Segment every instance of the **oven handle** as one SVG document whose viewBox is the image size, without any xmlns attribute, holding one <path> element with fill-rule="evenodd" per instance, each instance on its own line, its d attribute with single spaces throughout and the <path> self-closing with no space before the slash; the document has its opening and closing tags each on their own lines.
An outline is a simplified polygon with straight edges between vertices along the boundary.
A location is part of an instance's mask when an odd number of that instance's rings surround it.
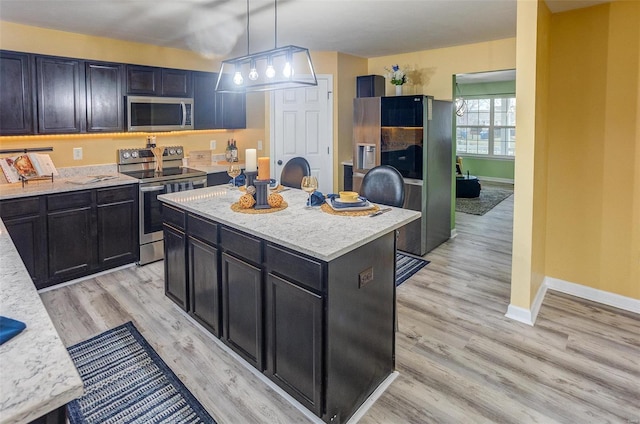
<svg viewBox="0 0 640 424">
<path fill-rule="evenodd" d="M 163 185 L 159 185 L 157 186 L 141 187 L 140 190 L 142 192 L 148 192 L 159 191 L 163 190 L 165 186 Z"/>
<path fill-rule="evenodd" d="M 184 102 L 181 102 L 182 118 L 182 122 L 180 126 L 183 127 L 185 127 L 187 118 L 187 113 L 186 106 Z"/>
</svg>

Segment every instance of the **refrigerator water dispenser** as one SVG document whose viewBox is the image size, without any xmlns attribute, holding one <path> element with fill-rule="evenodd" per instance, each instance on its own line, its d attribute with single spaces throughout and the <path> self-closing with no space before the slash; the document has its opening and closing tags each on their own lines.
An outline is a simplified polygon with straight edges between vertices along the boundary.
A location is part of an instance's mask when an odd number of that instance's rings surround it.
<svg viewBox="0 0 640 424">
<path fill-rule="evenodd" d="M 362 170 L 367 170 L 371 169 L 376 166 L 376 145 L 372 144 L 358 144 L 357 149 L 356 168 Z"/>
</svg>

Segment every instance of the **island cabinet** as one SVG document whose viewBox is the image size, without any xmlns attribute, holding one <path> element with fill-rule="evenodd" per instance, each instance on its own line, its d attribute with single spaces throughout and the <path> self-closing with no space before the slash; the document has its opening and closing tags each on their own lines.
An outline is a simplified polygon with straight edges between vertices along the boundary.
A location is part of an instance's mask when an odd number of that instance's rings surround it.
<svg viewBox="0 0 640 424">
<path fill-rule="evenodd" d="M 314 256 L 311 246 L 325 245 L 297 235 L 308 232 L 307 220 L 293 215 L 277 217 L 273 214 L 256 215 L 255 223 L 242 214 L 232 215 L 225 201 L 226 189 L 212 187 L 204 189 L 203 198 L 212 193 L 212 201 L 196 200 L 193 205 L 174 194 L 162 195 L 165 231 L 165 274 L 167 295 L 178 304 L 189 305 L 188 312 L 206 326 L 250 365 L 256 368 L 298 402 L 327 423 L 345 423 L 376 389 L 392 374 L 395 364 L 395 229 L 420 215 L 411 211 L 394 209 L 397 221 L 371 236 L 371 225 L 383 225 L 381 220 L 373 223 L 366 217 L 351 230 L 354 241 L 341 242 L 350 247 L 334 249 L 330 258 Z M 303 203 L 306 195 L 301 190 L 285 194 L 290 205 Z M 270 230 L 266 215 L 273 215 L 281 232 L 273 232 L 267 237 L 257 235 Z M 315 219 L 331 220 L 340 218 L 311 212 Z M 221 325 L 218 332 L 212 331 L 219 316 Z"/>
<path fill-rule="evenodd" d="M 226 227 L 222 227 L 220 236 L 222 252 L 222 283 L 223 341 L 239 354 L 253 366 L 262 371 L 264 367 L 263 298 L 264 294 L 262 265 L 263 249 L 261 240 Z"/>
<path fill-rule="evenodd" d="M 138 259 L 138 199 L 137 184 L 88 190 L 83 190 L 0 201 L 0 215 L 35 285 L 39 289 L 108 269 L 134 262 Z"/>
</svg>

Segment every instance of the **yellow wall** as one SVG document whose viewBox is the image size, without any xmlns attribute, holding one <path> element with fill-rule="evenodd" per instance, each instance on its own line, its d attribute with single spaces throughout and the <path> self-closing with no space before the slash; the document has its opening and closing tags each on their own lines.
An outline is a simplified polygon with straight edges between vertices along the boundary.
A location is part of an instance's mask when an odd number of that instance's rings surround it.
<svg viewBox="0 0 640 424">
<path fill-rule="evenodd" d="M 516 62 L 516 38 L 510 38 L 501 40 L 437 49 L 372 58 L 368 61 L 368 74 L 374 74 L 386 76 L 387 73 L 384 68 L 397 64 L 402 68 L 408 70 L 409 82 L 403 86 L 403 94 L 421 94 L 430 95 L 441 100 L 452 100 L 452 75 L 458 74 L 509 69 L 515 68 Z M 395 87 L 387 80 L 385 87 L 386 95 L 395 95 Z"/>
<path fill-rule="evenodd" d="M 639 72 L 640 32 L 640 2 L 614 2 L 608 4 L 552 15 L 549 84 L 549 127 L 548 178 L 546 271 L 548 276 L 633 298 L 640 299 L 640 183 L 638 177 L 640 138 L 638 111 L 640 96 Z"/>
<path fill-rule="evenodd" d="M 166 48 L 99 37 L 95 37 L 22 25 L 1 21 L 0 26 L 0 49 L 61 56 L 146 65 L 207 71 L 217 71 L 219 63 L 202 57 L 195 53 L 178 49 Z M 50 154 L 57 167 L 62 167 L 116 163 L 116 149 L 137 146 L 144 147 L 146 140 L 146 133 L 129 134 L 125 133 L 104 135 L 94 134 L 83 134 L 60 136 L 38 136 L 0 137 L 0 148 L 53 147 L 54 151 Z M 264 140 L 265 150 L 259 155 L 268 155 L 268 133 L 265 133 L 265 110 L 264 95 L 260 93 L 247 95 L 247 129 L 231 131 L 222 130 L 166 133 L 157 133 L 157 142 L 161 145 L 184 145 L 185 151 L 209 149 L 211 139 L 217 141 L 216 153 L 223 153 L 227 139 L 233 138 L 237 140 L 241 159 L 243 159 L 244 149 L 257 146 L 257 140 Z M 83 160 L 73 160 L 73 147 L 83 147 Z"/>
</svg>

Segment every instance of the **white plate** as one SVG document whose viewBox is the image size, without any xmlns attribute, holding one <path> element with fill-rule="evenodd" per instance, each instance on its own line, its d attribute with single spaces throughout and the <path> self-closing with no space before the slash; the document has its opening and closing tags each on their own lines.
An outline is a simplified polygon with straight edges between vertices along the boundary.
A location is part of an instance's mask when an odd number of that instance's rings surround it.
<svg viewBox="0 0 640 424">
<path fill-rule="evenodd" d="M 342 207 L 335 207 L 331 201 L 331 199 L 326 199 L 326 203 L 334 210 L 339 212 L 354 211 L 361 211 L 373 209 L 376 206 L 374 205 L 368 201 L 366 201 L 366 204 L 362 206 Z"/>
</svg>

